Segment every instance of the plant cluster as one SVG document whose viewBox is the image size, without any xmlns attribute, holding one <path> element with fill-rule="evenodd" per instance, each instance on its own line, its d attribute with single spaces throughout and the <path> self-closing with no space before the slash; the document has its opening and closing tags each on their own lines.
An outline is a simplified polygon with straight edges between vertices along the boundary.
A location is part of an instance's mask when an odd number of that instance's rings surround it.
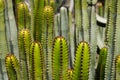
<svg viewBox="0 0 120 80">
<path fill-rule="evenodd" d="M 14 80 L 120 80 L 120 37 L 119 33 L 120 25 L 119 27 L 120 19 L 120 0 L 0 0 L 0 55 L 1 53 L 0 60 L 0 80 L 7 80 L 5 79 Z"/>
</svg>

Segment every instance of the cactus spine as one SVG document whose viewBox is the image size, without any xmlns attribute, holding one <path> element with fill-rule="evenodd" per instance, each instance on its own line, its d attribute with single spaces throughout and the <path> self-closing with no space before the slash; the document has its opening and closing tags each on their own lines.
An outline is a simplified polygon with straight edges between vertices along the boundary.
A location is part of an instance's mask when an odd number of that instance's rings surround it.
<svg viewBox="0 0 120 80">
<path fill-rule="evenodd" d="M 80 42 L 77 48 L 76 53 L 74 65 L 73 75 L 72 80 L 88 80 L 89 78 L 89 73 L 90 59 L 90 52 L 89 48 L 90 50 L 88 43 L 86 42 Z"/>
<path fill-rule="evenodd" d="M 29 54 L 30 50 L 29 52 L 31 42 L 31 38 L 30 33 L 28 29 L 22 29 L 19 33 L 18 39 L 19 51 L 19 56 L 21 71 L 21 75 L 23 76 L 21 76 L 23 80 L 28 80 L 29 78 L 29 64 L 28 66 L 29 62 Z"/>
<path fill-rule="evenodd" d="M 35 41 L 36 42 L 32 42 L 30 49 L 30 64 L 29 62 L 30 70 L 30 80 L 45 80 L 44 74 L 45 76 L 44 71 L 44 63 L 43 50 L 41 44 L 39 42 Z"/>
<path fill-rule="evenodd" d="M 21 80 L 20 73 L 20 65 L 17 59 L 14 55 L 10 54 L 7 54 L 7 55 L 5 59 L 5 63 L 8 75 L 9 79 L 10 80 Z"/>
<path fill-rule="evenodd" d="M 55 38 L 53 45 L 52 61 L 52 79 L 55 80 L 69 80 L 68 77 L 68 48 L 66 40 L 61 36 L 59 36 Z"/>
</svg>

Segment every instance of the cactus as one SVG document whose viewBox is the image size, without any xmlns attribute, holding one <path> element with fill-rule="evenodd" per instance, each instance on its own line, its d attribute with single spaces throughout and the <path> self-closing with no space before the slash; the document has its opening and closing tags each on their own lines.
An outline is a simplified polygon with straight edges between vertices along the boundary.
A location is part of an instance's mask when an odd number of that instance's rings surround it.
<svg viewBox="0 0 120 80">
<path fill-rule="evenodd" d="M 96 80 L 104 80 L 105 68 L 107 56 L 107 49 L 108 48 L 104 47 L 100 50 L 100 53 L 98 65 L 96 71 Z"/>
<path fill-rule="evenodd" d="M 68 69 L 68 79 L 71 80 L 72 80 L 73 70 L 72 69 Z"/>
<path fill-rule="evenodd" d="M 115 66 L 115 71 L 116 73 L 115 72 L 116 76 L 116 80 L 120 80 L 120 56 L 118 56 L 116 57 Z"/>
<path fill-rule="evenodd" d="M 5 58 L 7 52 L 8 54 L 8 51 L 11 51 L 8 45 L 10 45 L 8 43 L 8 39 L 6 35 L 6 27 L 5 20 L 6 22 L 5 17 L 5 10 L 4 12 L 5 8 L 5 1 L 4 0 L 0 0 L 0 37 L 1 35 L 0 40 L 0 64 L 1 66 L 0 67 L 1 73 L 4 73 L 2 74 L 0 74 L 0 80 L 6 79 L 7 77 L 5 66 L 4 62 L 5 64 Z"/>
<path fill-rule="evenodd" d="M 30 69 L 29 68 L 30 72 L 30 79 L 28 80 L 45 80 L 45 79 L 44 75 L 45 77 L 44 70 L 44 58 L 43 51 L 42 47 L 40 43 L 36 41 L 32 42 L 30 49 L 30 59 L 29 63 Z"/>
<path fill-rule="evenodd" d="M 44 4 L 44 0 L 34 0 L 33 8 L 32 12 L 33 11 L 32 13 L 33 17 L 31 18 L 33 18 L 31 22 L 32 26 L 32 30 L 31 31 L 33 32 L 33 36 L 34 40 L 40 41 L 41 42 L 42 33 L 43 19 L 43 14 Z"/>
<path fill-rule="evenodd" d="M 19 56 L 21 71 L 21 75 L 23 76 L 21 76 L 23 80 L 28 80 L 29 78 L 29 54 L 30 50 L 28 49 L 30 49 L 31 39 L 30 33 L 28 29 L 22 29 L 19 33 L 18 39 L 19 51 Z"/>
<path fill-rule="evenodd" d="M 6 58 L 5 59 L 5 63 L 8 75 L 9 79 L 10 80 L 21 80 L 20 73 L 20 65 L 16 57 L 12 54 L 7 54 Z"/>
<path fill-rule="evenodd" d="M 74 4 L 76 4 L 74 6 L 75 10 L 74 14 L 75 12 L 75 35 L 76 33 L 75 38 L 75 40 L 76 44 L 75 42 L 76 46 L 82 39 L 82 34 L 81 36 L 82 32 L 81 22 L 82 24 L 81 19 L 82 15 L 81 14 L 81 8 L 80 4 L 81 6 L 80 2 L 81 4 L 81 0 L 74 0 Z"/>
<path fill-rule="evenodd" d="M 29 14 L 29 10 L 27 4 L 23 3 L 25 2 L 21 2 L 17 4 L 17 13 L 16 11 L 17 15 L 17 21 L 18 31 L 20 31 L 24 28 L 30 29 L 30 20 L 29 16 L 30 18 Z"/>
<path fill-rule="evenodd" d="M 73 75 L 72 80 L 88 80 L 89 79 L 89 75 L 90 61 L 90 51 L 89 44 L 87 42 L 83 41 L 84 42 L 80 42 L 77 48 L 76 53 L 74 65 Z"/>
<path fill-rule="evenodd" d="M 45 56 L 44 54 L 46 63 L 46 67 L 47 71 L 46 69 L 47 72 L 46 73 L 50 80 L 53 78 L 51 78 L 52 74 L 52 69 L 51 64 L 52 66 L 51 60 L 52 48 L 54 36 L 54 15 L 53 8 L 50 6 L 45 6 L 44 9 L 44 14 L 43 12 L 44 18 L 44 25 L 42 31 L 42 38 L 41 42 L 44 49 L 44 52 Z"/>
<path fill-rule="evenodd" d="M 55 80 L 62 80 L 60 79 L 65 80 L 69 80 L 68 77 L 68 48 L 66 40 L 63 38 L 65 37 L 59 36 L 55 38 L 53 45 L 52 61 L 52 79 Z"/>
<path fill-rule="evenodd" d="M 82 79 L 85 80 L 93 80 L 97 77 L 102 77 L 99 79 L 110 80 L 118 79 L 117 75 L 120 75 L 115 71 L 116 67 L 115 60 L 120 51 L 119 46 L 120 42 L 120 38 L 119 31 L 120 31 L 119 24 L 119 19 L 120 13 L 119 9 L 120 0 L 4 0 L 0 0 L 1 26 L 0 31 L 1 29 L 0 45 L 2 45 L 0 49 L 1 58 L 0 59 L 0 69 L 1 73 L 0 76 L 0 80 L 6 80 L 6 76 L 4 64 L 4 58 L 7 52 L 13 53 L 19 59 L 20 63 L 20 78 L 27 80 L 38 80 L 36 79 L 45 80 L 50 80 L 54 79 L 59 80 L 63 79 L 72 80 Z M 102 53 L 102 51 L 96 50 L 105 47 L 103 46 L 107 47 L 108 52 L 107 55 L 107 59 L 103 59 L 103 62 L 99 62 L 96 70 L 96 65 L 97 61 L 96 58 L 97 52 Z M 27 30 L 20 33 L 18 43 L 17 42 L 17 27 L 20 28 L 21 25 L 25 28 L 30 29 L 30 32 L 26 35 Z M 57 50 L 65 50 L 61 48 L 65 47 L 67 52 L 62 52 L 67 53 L 65 57 L 61 57 L 62 53 L 55 53 L 57 49 L 54 47 L 61 47 Z M 98 7 L 99 2 L 103 3 L 102 9 L 100 14 L 95 10 L 99 10 Z M 31 46 L 31 49 L 27 49 L 26 50 L 26 45 L 30 47 L 31 39 L 29 34 L 33 35 L 32 36 L 34 41 Z M 55 46 L 55 42 L 53 46 L 53 41 L 55 36 L 60 36 L 54 39 L 58 42 L 58 38 L 62 42 L 56 45 Z M 25 2 L 30 2 L 30 6 L 28 11 L 28 7 Z M 62 39 L 67 45 L 68 46 L 63 46 Z M 85 60 L 81 61 L 84 57 L 84 52 L 86 56 Z M 19 51 L 20 55 L 18 55 L 18 45 L 19 43 Z M 16 73 L 14 69 L 10 69 L 14 72 L 11 74 Z M 56 63 L 57 59 L 61 59 L 58 61 L 61 63 Z M 63 75 L 63 67 L 65 67 L 65 71 Z M 84 73 L 84 67 L 87 73 Z M 95 68 L 97 74 L 95 77 Z M 65 65 L 64 61 L 67 63 L 67 66 Z M 61 58 L 66 58 L 65 61 Z M 55 55 L 51 53 L 54 51 Z M 101 54 L 99 60 L 101 61 Z M 40 63 L 36 64 L 38 60 Z M 101 70 L 100 67 L 105 68 Z M 59 69 L 60 73 L 56 71 Z M 17 74 L 13 77 L 16 78 Z M 21 28 L 18 32 L 24 28 Z M 81 56 L 79 51 L 81 50 Z M 75 54 L 75 49 L 76 51 L 76 57 Z M 16 28 L 16 23 L 18 24 Z M 63 37 L 66 39 L 64 41 Z M 38 57 L 38 52 L 40 52 Z M 107 21 L 107 25 L 105 25 L 106 23 Z M 106 29 L 106 33 L 104 32 Z M 87 62 L 83 62 L 87 60 Z M 78 42 L 83 41 L 80 43 Z M 39 76 L 40 78 L 36 77 Z M 70 70 L 73 69 L 73 71 Z M 70 4 L 75 4 L 73 5 Z M 55 19 L 54 17 L 55 14 Z"/>
</svg>

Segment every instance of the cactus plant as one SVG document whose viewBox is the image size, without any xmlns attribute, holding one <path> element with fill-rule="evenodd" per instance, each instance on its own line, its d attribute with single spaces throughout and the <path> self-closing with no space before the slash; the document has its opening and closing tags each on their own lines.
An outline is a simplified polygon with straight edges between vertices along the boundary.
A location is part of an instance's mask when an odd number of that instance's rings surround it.
<svg viewBox="0 0 120 80">
<path fill-rule="evenodd" d="M 44 4 L 44 0 L 34 0 L 34 4 L 33 5 L 32 4 L 33 8 L 32 12 L 33 11 L 32 13 L 33 17 L 31 18 L 33 18 L 31 22 L 32 26 L 32 30 L 34 39 L 35 40 L 41 41 L 42 32 L 43 20 L 43 14 Z"/>
<path fill-rule="evenodd" d="M 25 2 L 21 2 L 17 4 L 17 10 L 16 15 L 17 13 L 16 17 L 17 15 L 17 20 L 16 23 L 17 21 L 18 31 L 19 31 L 23 29 L 24 28 L 30 29 L 30 21 L 29 10 L 27 4 L 23 3 Z"/>
<path fill-rule="evenodd" d="M 96 78 L 94 79 L 99 80 L 104 80 L 105 68 L 107 56 L 107 49 L 108 48 L 104 47 L 100 50 L 100 53 L 98 65 L 96 71 Z"/>
<path fill-rule="evenodd" d="M 0 79 L 3 80 L 7 80 L 6 76 L 4 64 L 4 57 L 8 52 L 13 53 L 19 59 L 20 63 L 21 72 L 23 72 L 23 66 L 26 67 L 23 74 L 20 73 L 20 77 L 22 77 L 22 79 L 29 80 L 39 79 L 48 80 L 56 79 L 57 80 L 65 79 L 72 80 L 82 79 L 87 80 L 94 80 L 95 78 L 95 68 L 97 73 L 97 75 L 99 70 L 100 70 L 100 66 L 105 67 L 105 73 L 103 68 L 102 70 L 103 72 L 100 71 L 100 73 L 97 77 L 99 76 L 101 78 L 99 79 L 110 80 L 118 79 L 120 77 L 116 77 L 116 65 L 115 60 L 120 51 L 119 47 L 120 41 L 119 30 L 120 32 L 119 23 L 120 19 L 119 18 L 120 14 L 119 7 L 120 1 L 118 0 L 4 0 L 4 4 L 0 4 L 1 22 L 1 26 L 0 30 L 2 30 L 1 33 L 0 43 L 2 46 L 0 49 L 1 58 L 0 61 L 0 71 L 1 71 L 0 75 Z M 27 42 L 28 46 L 30 46 L 31 40 L 26 33 L 28 31 L 24 32 L 23 30 L 23 35 L 18 36 L 19 40 L 19 51 L 20 55 L 19 56 L 18 53 L 17 32 L 18 34 L 17 28 L 21 25 L 17 24 L 20 22 L 23 22 L 20 24 L 24 25 L 25 28 L 29 27 L 30 33 L 28 34 L 31 34 L 34 41 L 31 46 L 31 51 L 29 55 L 29 49 L 26 49 L 25 43 Z M 100 59 L 99 60 L 101 61 L 101 54 L 97 54 L 97 53 L 101 53 L 103 52 L 98 50 L 104 47 L 103 46 L 107 47 L 108 51 L 107 55 L 107 59 L 102 60 L 105 62 L 99 62 L 98 61 L 98 65 L 96 65 L 97 61 L 96 59 L 96 55 L 100 55 Z M 55 46 L 55 42 L 53 46 L 53 41 L 55 36 L 60 36 L 59 39 L 64 41 L 63 37 L 65 37 L 67 45 L 61 47 L 62 43 L 58 46 L 58 42 L 56 46 Z M 56 47 L 59 47 L 58 50 L 64 50 L 63 47 L 67 47 L 67 49 L 65 48 L 68 52 L 64 52 L 62 53 L 67 53 L 64 58 L 67 58 L 64 60 L 67 64 L 67 67 L 66 65 L 64 66 L 63 57 L 60 56 L 60 55 L 64 55 L 60 53 L 55 53 L 56 49 L 55 48 Z M 99 7 L 97 6 L 98 2 L 102 2 L 103 3 L 102 10 L 102 15 L 98 13 L 97 12 L 97 11 Z M 80 61 L 85 58 L 79 58 L 84 56 L 79 55 L 78 56 L 80 49 L 82 53 L 86 53 L 87 54 L 87 58 L 86 59 L 86 56 L 84 61 Z M 65 74 L 64 76 L 62 71 L 63 67 L 65 67 Z M 61 63 L 56 63 L 56 62 L 58 58 L 63 60 L 58 60 Z M 86 69 L 86 75 L 85 72 L 81 73 L 85 67 Z M 25 60 L 22 62 L 25 64 L 21 64 L 23 59 L 21 58 L 22 56 Z M 40 61 L 38 65 L 36 64 L 38 59 L 40 59 L 38 61 Z M 60 73 L 56 72 L 59 68 L 60 69 Z M 87 61 L 85 65 L 83 63 L 87 59 Z M 21 55 L 23 53 L 27 53 L 27 57 L 25 54 Z M 52 53 L 53 51 L 55 54 L 54 57 Z M 100 76 L 104 74 L 104 78 Z M 1 3 L 3 3 L 3 0 L 0 0 Z M 13 70 L 12 68 L 13 73 L 15 72 L 14 68 Z M 54 41 L 57 41 L 56 37 Z M 23 75 L 25 75 L 25 78 L 23 78 Z M 35 76 L 39 76 L 41 78 L 39 78 Z M 81 63 L 76 63 L 78 62 L 76 61 L 81 62 Z M 28 9 L 28 7 L 29 3 L 30 5 Z M 27 35 L 27 38 L 24 37 Z M 76 53 L 75 55 L 75 51 L 76 49 Z M 96 70 L 96 66 L 98 66 L 97 68 Z M 80 43 L 78 42 L 83 41 Z M 107 21 L 107 25 L 104 24 L 106 24 Z M 70 70 L 73 69 L 73 71 Z M 96 23 L 98 22 L 99 24 Z M 4 26 L 4 31 L 3 29 Z M 3 35 L 4 32 L 4 37 Z M 84 50 L 87 49 L 86 51 Z M 55 57 L 54 59 L 52 58 Z M 44 63 L 43 65 L 41 64 Z M 55 65 L 58 64 L 57 66 Z M 37 68 L 40 67 L 42 68 Z"/>
<path fill-rule="evenodd" d="M 30 79 L 28 80 L 45 80 L 44 66 L 44 56 L 42 47 L 40 43 L 36 41 L 32 42 L 30 49 L 30 58 L 29 62 L 30 70 L 29 68 L 30 72 Z"/>
<path fill-rule="evenodd" d="M 82 42 L 80 42 L 77 48 L 76 53 L 74 65 L 73 75 L 72 80 L 88 80 L 89 79 L 89 75 L 90 61 L 90 48 L 88 43 L 84 41 Z"/>
<path fill-rule="evenodd" d="M 115 66 L 115 73 L 116 71 L 115 75 L 116 73 L 116 78 L 114 79 L 119 80 L 120 78 L 120 56 L 118 56 L 116 57 Z"/>
<path fill-rule="evenodd" d="M 55 80 L 61 80 L 62 79 L 69 80 L 68 77 L 68 48 L 66 40 L 63 38 L 65 37 L 59 36 L 55 38 L 53 45 L 52 61 L 52 72 L 53 70 L 52 75 L 52 79 Z"/>
<path fill-rule="evenodd" d="M 12 54 L 7 54 L 5 59 L 5 63 L 8 75 L 9 79 L 10 80 L 21 80 L 20 71 L 20 65 L 16 57 Z"/>
<path fill-rule="evenodd" d="M 21 76 L 23 79 L 24 80 L 24 79 L 27 80 L 29 79 L 29 54 L 30 50 L 28 49 L 30 49 L 31 39 L 30 33 L 28 29 L 22 29 L 19 33 L 18 39 L 19 51 L 19 56 L 21 71 L 21 75 L 23 76 Z"/>
<path fill-rule="evenodd" d="M 44 52 L 45 56 L 44 54 L 46 63 L 46 67 L 47 71 L 46 69 L 47 72 L 46 73 L 50 80 L 53 78 L 51 78 L 52 74 L 52 69 L 51 64 L 52 66 L 51 60 L 52 62 L 51 56 L 52 52 L 52 48 L 54 36 L 54 12 L 52 7 L 50 6 L 45 6 L 44 9 L 43 13 L 44 17 L 44 22 L 42 32 L 42 38 L 41 42 L 44 49 Z"/>
</svg>

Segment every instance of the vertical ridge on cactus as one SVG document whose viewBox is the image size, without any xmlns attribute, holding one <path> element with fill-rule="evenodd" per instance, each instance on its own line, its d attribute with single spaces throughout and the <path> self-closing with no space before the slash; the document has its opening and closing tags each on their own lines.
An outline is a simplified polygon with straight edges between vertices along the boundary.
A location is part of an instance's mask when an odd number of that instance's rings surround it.
<svg viewBox="0 0 120 80">
<path fill-rule="evenodd" d="M 77 47 L 75 59 L 74 62 L 75 60 L 74 64 L 73 75 L 72 80 L 88 80 L 89 78 L 89 70 L 90 66 L 89 68 L 90 64 L 90 50 L 89 46 L 87 42 L 80 42 L 78 46 Z"/>
<path fill-rule="evenodd" d="M 59 36 L 55 38 L 53 45 L 52 61 L 52 80 L 62 80 L 60 79 L 64 80 L 62 79 L 66 80 L 70 80 L 68 78 L 68 48 L 66 40 L 63 38 L 65 37 Z"/>
</svg>

